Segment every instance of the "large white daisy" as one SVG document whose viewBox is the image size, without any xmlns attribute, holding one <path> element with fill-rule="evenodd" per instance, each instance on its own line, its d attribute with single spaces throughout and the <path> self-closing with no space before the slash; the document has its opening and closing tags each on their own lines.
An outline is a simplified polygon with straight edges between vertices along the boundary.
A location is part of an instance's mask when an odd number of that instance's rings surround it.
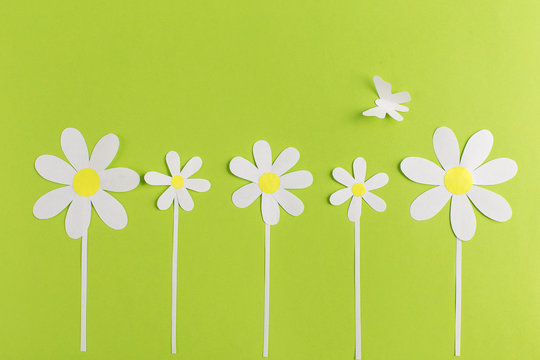
<svg viewBox="0 0 540 360">
<path fill-rule="evenodd" d="M 366 170 L 366 161 L 361 157 L 357 157 L 353 163 L 353 176 L 343 168 L 339 167 L 335 168 L 332 173 L 335 180 L 346 187 L 336 191 L 330 197 L 330 203 L 333 205 L 341 205 L 352 197 L 348 210 L 348 217 L 350 221 L 355 222 L 360 221 L 362 199 L 372 208 L 376 211 L 381 212 L 386 209 L 386 204 L 384 200 L 370 191 L 383 187 L 387 184 L 389 179 L 387 174 L 383 173 L 377 173 L 365 182 Z"/>
<path fill-rule="evenodd" d="M 145 181 L 151 185 L 169 186 L 157 200 L 157 205 L 160 210 L 167 210 L 175 199 L 183 210 L 190 211 L 194 209 L 194 202 L 188 190 L 192 190 L 198 192 L 205 192 L 209 190 L 211 185 L 209 181 L 205 179 L 193 179 L 190 177 L 199 171 L 202 165 L 202 159 L 197 156 L 190 159 L 181 170 L 180 156 L 174 151 L 169 151 L 166 156 L 166 160 L 171 176 L 154 171 L 147 172 L 144 177 Z"/>
<path fill-rule="evenodd" d="M 436 156 L 443 168 L 426 159 L 417 157 L 408 157 L 401 162 L 401 170 L 410 180 L 423 184 L 436 186 L 422 194 L 412 202 L 410 209 L 411 216 L 417 220 L 425 220 L 434 217 L 451 198 L 450 218 L 453 231 L 459 240 L 468 240 L 472 238 L 476 229 L 476 219 L 471 202 L 483 215 L 500 222 L 508 221 L 512 215 L 512 209 L 506 200 L 499 195 L 477 185 L 493 185 L 502 183 L 514 177 L 517 172 L 517 164 L 513 160 L 506 158 L 498 158 L 483 164 L 490 152 L 493 144 L 493 135 L 487 130 L 482 130 L 474 134 L 468 141 L 460 159 L 460 148 L 456 137 L 452 130 L 446 127 L 441 127 L 436 130 L 433 136 L 433 145 Z"/>
<path fill-rule="evenodd" d="M 128 219 L 124 207 L 111 195 L 106 191 L 123 192 L 134 189 L 139 183 L 139 176 L 135 171 L 123 167 L 107 168 L 115 157 L 119 147 L 119 138 L 113 134 L 104 135 L 96 145 L 90 157 L 86 143 L 81 133 L 73 128 L 67 128 L 61 134 L 61 147 L 69 163 L 53 155 L 43 155 L 38 157 L 35 163 L 36 170 L 42 177 L 50 181 L 65 185 L 47 193 L 37 200 L 33 208 L 34 215 L 40 219 L 48 219 L 58 214 L 69 205 L 65 222 L 65 227 L 68 235 L 72 238 L 79 238 L 86 234 L 90 223 L 91 213 L 91 206 L 93 206 L 100 218 L 110 227 L 114 229 L 122 229 L 127 225 Z"/>
<path fill-rule="evenodd" d="M 256 166 L 244 158 L 240 157 L 233 158 L 230 163 L 230 170 L 235 175 L 251 182 L 233 193 L 232 200 L 237 207 L 244 208 L 251 204 L 262 195 L 261 208 L 264 222 L 269 225 L 274 225 L 278 223 L 280 215 L 279 205 L 288 213 L 294 216 L 300 215 L 304 211 L 304 206 L 301 200 L 286 189 L 302 189 L 310 186 L 313 182 L 313 177 L 309 171 L 304 170 L 294 171 L 286 174 L 299 160 L 300 155 L 297 149 L 290 147 L 282 151 L 273 163 L 270 145 L 266 141 L 260 140 L 253 145 L 253 154 Z"/>
</svg>

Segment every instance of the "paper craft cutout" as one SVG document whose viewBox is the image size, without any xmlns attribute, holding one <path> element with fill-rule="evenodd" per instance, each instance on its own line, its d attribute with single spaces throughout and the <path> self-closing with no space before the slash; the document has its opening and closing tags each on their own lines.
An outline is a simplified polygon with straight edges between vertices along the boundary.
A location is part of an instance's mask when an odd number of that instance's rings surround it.
<svg viewBox="0 0 540 360">
<path fill-rule="evenodd" d="M 400 92 L 393 94 L 391 92 L 391 84 L 382 80 L 379 76 L 374 76 L 373 78 L 376 89 L 380 99 L 375 100 L 376 107 L 367 110 L 363 112 L 363 116 L 374 116 L 383 119 L 387 114 L 395 120 L 402 121 L 404 117 L 398 112 L 408 112 L 409 108 L 400 104 L 408 102 L 411 100 L 410 96 L 408 92 Z"/>
<path fill-rule="evenodd" d="M 263 357 L 268 357 L 269 312 L 269 282 L 270 260 L 270 226 L 278 223 L 280 216 L 280 206 L 288 213 L 294 216 L 298 216 L 304 211 L 304 206 L 300 198 L 285 189 L 301 189 L 309 187 L 313 182 L 313 177 L 309 171 L 303 170 L 287 173 L 298 161 L 300 157 L 299 151 L 291 147 L 284 149 L 272 164 L 271 146 L 265 141 L 261 140 L 255 143 L 253 147 L 253 154 L 256 166 L 244 158 L 240 157 L 233 158 L 229 165 L 231 172 L 235 175 L 250 182 L 234 192 L 232 198 L 233 204 L 240 208 L 245 208 L 254 202 L 257 198 L 261 197 L 261 208 L 263 220 L 265 224 L 265 292 Z"/>
<path fill-rule="evenodd" d="M 493 185 L 503 183 L 514 177 L 517 172 L 517 165 L 513 160 L 505 158 L 494 159 L 483 164 L 490 152 L 493 144 L 493 135 L 487 130 L 482 130 L 471 136 L 467 143 L 460 160 L 460 148 L 456 137 L 452 130 L 446 127 L 437 128 L 433 136 L 433 145 L 436 156 L 443 168 L 426 159 L 415 157 L 405 158 L 401 163 L 401 170 L 409 179 L 416 182 L 435 186 L 417 197 L 411 205 L 410 210 L 411 216 L 416 220 L 424 220 L 433 218 L 451 198 L 450 215 L 451 227 L 456 237 L 456 307 L 455 330 L 455 356 L 460 356 L 461 318 L 461 255 L 462 241 L 470 240 L 474 235 L 476 228 L 476 220 L 472 204 L 484 215 L 496 221 L 503 222 L 509 220 L 512 215 L 512 209 L 506 200 L 499 195 L 477 185 Z"/>
<path fill-rule="evenodd" d="M 178 223 L 179 207 L 186 211 L 191 211 L 194 207 L 194 202 L 188 190 L 199 192 L 205 192 L 209 190 L 211 186 L 210 181 L 203 179 L 194 179 L 190 177 L 202 168 L 202 159 L 199 157 L 194 157 L 189 160 L 182 169 L 179 154 L 174 151 L 169 151 L 166 155 L 166 162 L 171 176 L 153 171 L 147 172 L 144 177 L 147 184 L 159 186 L 169 186 L 160 196 L 157 201 L 157 207 L 161 210 L 166 210 L 170 208 L 171 204 L 174 204 L 173 244 L 172 267 L 172 287 L 171 330 L 171 352 L 176 355 L 176 336 L 177 302 L 177 263 L 178 241 Z"/>
<path fill-rule="evenodd" d="M 87 235 L 91 217 L 92 205 L 100 218 L 110 227 L 117 230 L 126 227 L 128 220 L 127 215 L 123 206 L 112 196 L 106 191 L 123 192 L 131 190 L 139 185 L 139 175 L 133 170 L 121 167 L 106 169 L 110 164 L 116 155 L 119 147 L 119 138 L 113 134 L 109 134 L 100 139 L 89 158 L 87 145 L 81 133 L 73 128 L 67 128 L 61 133 L 61 147 L 69 163 L 53 155 L 43 155 L 37 158 L 35 165 L 36 170 L 42 177 L 50 181 L 65 185 L 49 192 L 38 199 L 33 208 L 33 215 L 39 219 L 47 219 L 56 216 L 64 209 L 69 206 L 66 217 L 65 226 L 68 236 L 74 239 L 82 238 L 81 247 L 81 328 L 80 351 L 86 351 L 86 317 L 87 271 Z"/>
<path fill-rule="evenodd" d="M 386 208 L 386 204 L 383 199 L 372 193 L 371 191 L 385 186 L 388 182 L 389 178 L 387 174 L 379 172 L 365 182 L 366 170 L 366 161 L 361 157 L 357 157 L 353 163 L 353 176 L 343 168 L 339 167 L 335 168 L 332 173 L 335 180 L 346 187 L 336 191 L 330 197 L 330 203 L 333 205 L 340 205 L 351 199 L 348 210 L 348 219 L 355 224 L 355 324 L 356 334 L 355 359 L 361 359 L 361 321 L 360 298 L 360 222 L 362 199 L 373 209 L 378 212 L 383 212 Z"/>
</svg>

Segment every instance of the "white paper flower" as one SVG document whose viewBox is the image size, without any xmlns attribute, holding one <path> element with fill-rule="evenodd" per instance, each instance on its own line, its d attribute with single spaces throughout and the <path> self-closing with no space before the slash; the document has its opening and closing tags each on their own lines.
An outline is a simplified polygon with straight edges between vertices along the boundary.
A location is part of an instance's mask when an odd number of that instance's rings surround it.
<svg viewBox="0 0 540 360">
<path fill-rule="evenodd" d="M 100 139 L 89 158 L 87 145 L 81 133 L 73 128 L 67 128 L 61 134 L 61 147 L 70 164 L 54 155 L 43 155 L 37 158 L 35 165 L 36 170 L 43 178 L 66 186 L 51 191 L 42 196 L 35 204 L 33 210 L 34 215 L 40 219 L 48 219 L 58 214 L 69 205 L 65 223 L 67 234 L 74 239 L 82 237 L 87 231 L 91 217 L 91 206 L 93 206 L 101 219 L 110 227 L 114 229 L 121 229 L 125 227 L 128 221 L 125 209 L 115 198 L 105 191 L 122 192 L 134 189 L 139 183 L 139 175 L 133 170 L 121 167 L 106 169 L 115 157 L 119 147 L 119 138 L 113 134 L 109 134 Z"/>
<path fill-rule="evenodd" d="M 300 215 L 305 210 L 301 199 L 285 189 L 302 189 L 310 186 L 313 182 L 312 174 L 305 170 L 296 171 L 285 174 L 299 161 L 300 153 L 294 148 L 290 147 L 283 150 L 273 163 L 270 145 L 266 141 L 260 140 L 253 145 L 253 153 L 256 166 L 244 158 L 240 157 L 233 158 L 230 163 L 230 170 L 234 175 L 252 182 L 235 191 L 232 196 L 233 203 L 240 208 L 245 208 L 254 202 L 262 194 L 261 209 L 264 222 L 269 225 L 274 225 L 278 223 L 280 215 L 279 205 L 288 213 L 294 216 Z"/>
<path fill-rule="evenodd" d="M 451 198 L 450 218 L 453 231 L 460 240 L 470 240 L 474 235 L 476 228 L 476 219 L 470 200 L 479 211 L 489 218 L 501 222 L 509 220 L 512 215 L 512 210 L 506 199 L 491 191 L 475 185 L 493 185 L 502 183 L 514 177 L 517 172 L 517 165 L 513 160 L 506 158 L 500 158 L 492 160 L 482 165 L 490 153 L 493 143 L 493 135 L 487 130 L 482 130 L 474 134 L 468 141 L 460 160 L 460 148 L 456 137 L 452 130 L 446 127 L 441 127 L 436 130 L 433 136 L 433 142 L 434 150 L 442 168 L 430 161 L 419 157 L 408 157 L 401 162 L 401 170 L 409 179 L 418 183 L 437 186 L 425 192 L 413 201 L 410 208 L 411 216 L 416 220 L 425 220 L 434 217 Z"/>
<path fill-rule="evenodd" d="M 355 222 L 360 221 L 362 199 L 372 208 L 376 211 L 381 212 L 386 209 L 386 202 L 382 199 L 370 191 L 383 187 L 387 184 L 389 179 L 387 174 L 379 172 L 365 182 L 366 170 L 366 161 L 361 157 L 357 157 L 353 163 L 353 176 L 343 168 L 339 167 L 335 168 L 332 173 L 334 179 L 346 187 L 335 192 L 330 196 L 330 203 L 333 205 L 341 205 L 352 197 L 348 210 L 348 217 L 350 221 Z"/>
<path fill-rule="evenodd" d="M 173 151 L 169 151 L 166 156 L 166 160 L 171 176 L 152 171 L 146 173 L 144 177 L 145 181 L 151 185 L 169 186 L 157 200 L 157 205 L 160 210 L 165 210 L 170 207 L 174 199 L 176 199 L 181 208 L 186 211 L 191 211 L 194 207 L 194 202 L 188 190 L 192 190 L 198 192 L 205 192 L 209 190 L 211 185 L 209 181 L 204 179 L 195 179 L 189 178 L 199 171 L 202 165 L 202 159 L 196 156 L 187 161 L 187 162 L 181 170 L 181 165 L 180 158 L 177 152 Z"/>
</svg>

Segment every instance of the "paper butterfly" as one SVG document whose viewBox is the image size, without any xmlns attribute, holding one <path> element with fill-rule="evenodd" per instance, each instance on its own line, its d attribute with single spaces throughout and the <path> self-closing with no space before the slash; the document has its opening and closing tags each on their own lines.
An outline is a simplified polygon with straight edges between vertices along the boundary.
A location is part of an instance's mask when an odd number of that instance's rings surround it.
<svg viewBox="0 0 540 360">
<path fill-rule="evenodd" d="M 411 100 L 409 92 L 400 92 L 393 94 L 391 92 L 391 84 L 383 80 L 378 76 L 374 76 L 373 78 L 376 89 L 380 99 L 375 100 L 376 107 L 367 110 L 363 112 L 363 116 L 375 116 L 381 119 L 383 119 L 387 114 L 395 120 L 402 121 L 403 119 L 402 115 L 397 112 L 408 112 L 409 108 L 400 104 L 408 102 Z"/>
</svg>

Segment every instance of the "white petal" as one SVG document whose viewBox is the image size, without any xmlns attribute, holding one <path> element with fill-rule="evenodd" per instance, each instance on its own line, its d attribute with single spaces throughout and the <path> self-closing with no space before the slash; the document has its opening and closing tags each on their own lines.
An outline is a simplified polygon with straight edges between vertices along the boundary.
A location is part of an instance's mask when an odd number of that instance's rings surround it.
<svg viewBox="0 0 540 360">
<path fill-rule="evenodd" d="M 45 194 L 38 199 L 35 204 L 33 208 L 33 213 L 36 218 L 41 219 L 48 219 L 53 217 L 60 213 L 63 209 L 67 207 L 73 199 L 75 195 L 72 186 L 66 186 L 59 188 L 55 189 Z"/>
<path fill-rule="evenodd" d="M 476 220 L 473 208 L 467 196 L 463 194 L 464 195 L 453 195 L 451 203 L 451 212 L 450 217 L 452 230 L 458 239 L 466 241 L 471 239 L 475 233 L 476 225 Z"/>
<path fill-rule="evenodd" d="M 166 162 L 168 166 L 170 174 L 173 176 L 179 175 L 180 173 L 180 168 L 181 164 L 179 154 L 175 151 L 169 151 L 166 155 Z"/>
<path fill-rule="evenodd" d="M 258 182 L 259 178 L 262 174 L 252 163 L 245 159 L 241 157 L 235 157 L 230 161 L 229 167 L 232 173 L 238 177 L 254 182 Z"/>
<path fill-rule="evenodd" d="M 62 149 L 68 160 L 77 171 L 89 167 L 89 160 L 88 149 L 85 140 L 81 133 L 77 130 L 73 128 L 67 128 L 62 132 L 61 139 L 61 145 Z"/>
<path fill-rule="evenodd" d="M 503 183 L 514 177 L 517 173 L 518 168 L 516 162 L 507 158 L 499 158 L 490 161 L 479 167 L 473 172 L 473 183 L 477 185 L 493 185 Z"/>
<path fill-rule="evenodd" d="M 345 188 L 338 190 L 331 195 L 330 198 L 330 203 L 333 205 L 340 205 L 347 201 L 347 200 L 353 196 L 352 192 L 350 188 Z"/>
<path fill-rule="evenodd" d="M 51 155 L 42 155 L 37 158 L 35 164 L 36 171 L 44 178 L 50 181 L 58 183 L 67 185 L 71 185 L 74 177 L 76 173 L 72 166 L 63 160 L 55 156 Z"/>
<path fill-rule="evenodd" d="M 273 194 L 275 198 L 278 203 L 285 211 L 291 215 L 295 216 L 299 216 L 304 210 L 304 205 L 300 199 L 295 195 L 288 191 L 283 189 L 279 189 L 278 191 Z"/>
<path fill-rule="evenodd" d="M 353 172 L 355 181 L 358 182 L 364 183 L 365 180 L 366 170 L 367 165 L 365 159 L 361 157 L 359 157 L 354 160 L 353 165 Z"/>
<path fill-rule="evenodd" d="M 451 197 L 451 193 L 443 186 L 438 186 L 423 193 L 415 199 L 411 205 L 410 210 L 411 217 L 416 220 L 426 220 L 431 218 L 437 214 L 441 210 Z"/>
<path fill-rule="evenodd" d="M 504 222 L 510 219 L 512 215 L 512 209 L 506 200 L 501 196 L 489 190 L 474 186 L 467 193 L 467 195 L 472 202 L 480 212 L 481 212 L 486 216 L 496 221 Z"/>
<path fill-rule="evenodd" d="M 382 212 L 386 210 L 386 204 L 384 200 L 378 196 L 370 192 L 366 192 L 362 197 L 365 202 L 373 209 L 378 212 Z"/>
<path fill-rule="evenodd" d="M 493 142 L 493 136 L 490 131 L 486 130 L 482 130 L 472 135 L 466 144 L 461 158 L 460 166 L 467 168 L 467 169 L 472 172 L 485 161 L 489 154 L 492 148 Z"/>
<path fill-rule="evenodd" d="M 164 210 L 168 209 L 171 205 L 176 196 L 176 189 L 171 186 L 169 186 L 160 196 L 157 201 L 157 205 L 158 209 L 163 210 Z"/>
<path fill-rule="evenodd" d="M 139 185 L 140 180 L 140 176 L 134 171 L 130 169 L 122 167 L 116 168 L 111 168 L 104 171 L 99 174 L 100 180 L 100 184 L 101 188 L 108 191 L 119 192 L 124 192 L 129 191 L 135 188 Z"/>
<path fill-rule="evenodd" d="M 300 170 L 298 171 L 290 172 L 280 177 L 280 184 L 282 188 L 289 189 L 302 189 L 310 186 L 313 182 L 313 178 L 312 174 L 308 171 L 304 170 Z"/>
<path fill-rule="evenodd" d="M 81 237 L 87 233 L 90 222 L 91 214 L 91 203 L 89 198 L 83 197 L 76 195 L 70 205 L 66 215 L 65 224 L 66 231 L 69 237 L 76 239 Z"/>
<path fill-rule="evenodd" d="M 435 153 L 439 161 L 444 169 L 448 171 L 451 168 L 459 165 L 459 161 L 460 153 L 459 145 L 456 137 L 452 130 L 447 127 L 441 127 L 435 130 L 433 137 L 433 144 Z"/>
<path fill-rule="evenodd" d="M 259 140 L 254 144 L 253 149 L 253 153 L 255 161 L 259 170 L 264 173 L 271 171 L 272 161 L 272 157 L 270 145 L 265 140 Z"/>
<path fill-rule="evenodd" d="M 280 213 L 279 206 L 277 202 L 271 194 L 262 193 L 261 209 L 264 222 L 269 225 L 276 225 L 279 221 Z"/>
<path fill-rule="evenodd" d="M 293 147 L 289 147 L 282 151 L 273 163 L 271 171 L 279 176 L 290 170 L 298 161 L 300 157 L 299 151 Z"/>
<path fill-rule="evenodd" d="M 343 185 L 349 187 L 351 187 L 355 182 L 354 178 L 344 169 L 340 167 L 336 167 L 332 172 L 334 179 Z"/>
<path fill-rule="evenodd" d="M 389 179 L 388 175 L 384 173 L 377 173 L 372 177 L 365 182 L 365 186 L 368 191 L 380 188 L 384 186 L 388 183 Z"/>
<path fill-rule="evenodd" d="M 261 191 L 257 183 L 250 183 L 235 191 L 232 196 L 232 201 L 234 205 L 240 208 L 244 208 L 250 205 L 261 195 Z"/>
<path fill-rule="evenodd" d="M 185 186 L 187 189 L 199 192 L 205 192 L 209 190 L 211 186 L 210 182 L 208 180 L 204 179 L 186 179 L 185 182 Z"/>
<path fill-rule="evenodd" d="M 108 134 L 101 138 L 96 145 L 93 150 L 90 159 L 90 167 L 96 171 L 99 172 L 107 168 L 110 164 L 116 155 L 118 151 L 119 147 L 119 140 L 117 136 L 113 134 Z"/>
<path fill-rule="evenodd" d="M 97 213 L 104 223 L 110 227 L 116 230 L 123 229 L 127 225 L 128 221 L 127 214 L 124 208 L 117 199 L 108 193 L 100 189 L 96 194 L 91 197 L 92 204 L 94 207 Z"/>
<path fill-rule="evenodd" d="M 432 185 L 442 185 L 444 181 L 444 177 L 445 173 L 444 170 L 434 163 L 426 159 L 418 157 L 407 157 L 401 162 L 400 167 L 405 176 L 411 180 L 418 183 Z"/>
<path fill-rule="evenodd" d="M 202 166 L 202 160 L 200 157 L 196 156 L 190 159 L 183 168 L 180 173 L 180 174 L 184 179 L 188 179 L 190 177 L 198 171 L 199 171 Z"/>
<path fill-rule="evenodd" d="M 348 210 L 348 217 L 351 222 L 356 222 L 360 220 L 362 202 L 362 198 L 360 197 L 355 197 L 357 196 L 353 197 L 350 203 Z"/>
<path fill-rule="evenodd" d="M 194 206 L 194 204 L 193 200 L 191 196 L 185 187 L 184 188 L 178 189 L 177 188 L 176 194 L 180 207 L 185 211 L 189 211 L 193 210 Z"/>
<path fill-rule="evenodd" d="M 153 171 L 150 171 L 145 174 L 144 178 L 145 182 L 149 184 L 150 185 L 171 185 L 172 178 L 170 176 Z"/>
</svg>

